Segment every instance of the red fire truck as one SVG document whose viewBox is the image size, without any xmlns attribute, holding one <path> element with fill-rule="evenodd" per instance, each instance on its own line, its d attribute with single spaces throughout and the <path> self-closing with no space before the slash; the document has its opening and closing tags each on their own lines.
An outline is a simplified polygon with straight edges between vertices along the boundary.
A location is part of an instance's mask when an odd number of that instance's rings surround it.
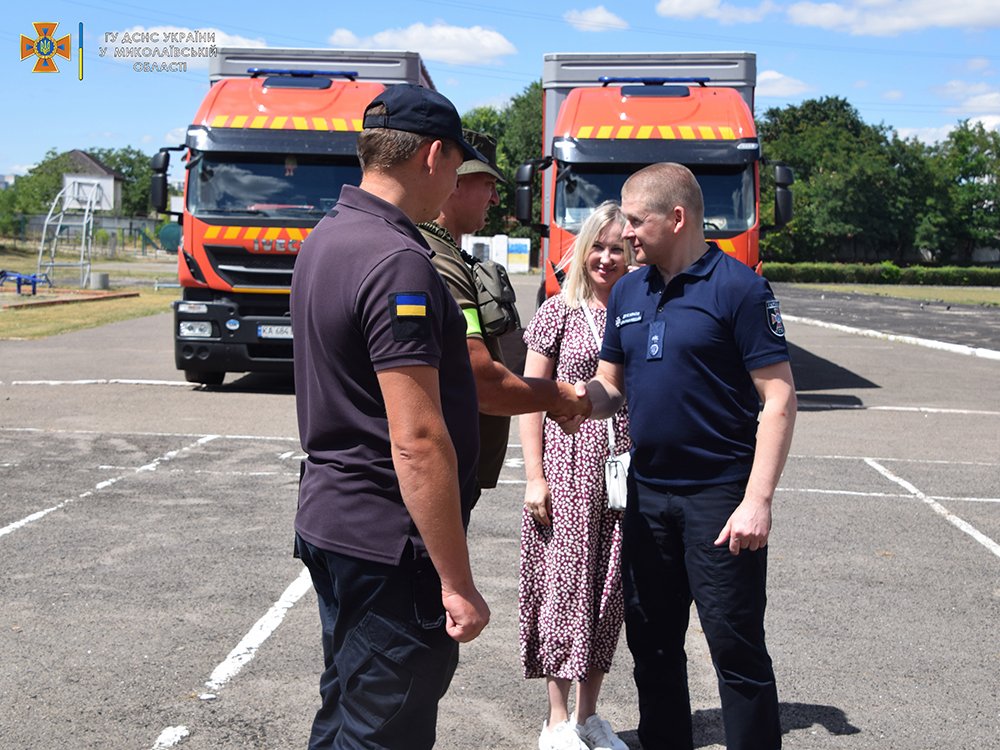
<svg viewBox="0 0 1000 750">
<path fill-rule="evenodd" d="M 620 200 L 620 190 L 627 176 L 648 164 L 669 161 L 686 164 L 697 177 L 705 197 L 705 234 L 725 251 L 760 272 L 758 244 L 761 230 L 760 203 L 760 149 L 753 117 L 756 59 L 752 52 L 718 53 L 556 53 L 543 56 L 543 157 L 521 165 L 516 176 L 516 214 L 521 223 L 532 224 L 532 182 L 538 170 L 549 170 L 542 176 L 541 223 L 535 226 L 543 233 L 542 258 L 546 273 L 539 299 L 558 293 L 561 273 L 557 270 L 571 247 L 577 231 L 595 207 L 607 199 Z M 791 172 L 786 166 L 776 166 L 775 229 L 791 219 Z"/>
<path fill-rule="evenodd" d="M 184 146 L 162 148 L 153 158 L 153 207 L 166 214 L 169 151 L 182 151 L 186 176 L 178 268 L 182 299 L 174 303 L 175 363 L 189 382 L 221 385 L 227 372 L 291 371 L 292 337 L 289 313 L 289 291 L 294 262 L 302 240 L 336 201 L 342 185 L 361 182 L 355 147 L 364 107 L 388 85 L 405 82 L 434 87 L 417 52 L 220 48 L 210 67 L 211 86 L 187 131 Z"/>
</svg>

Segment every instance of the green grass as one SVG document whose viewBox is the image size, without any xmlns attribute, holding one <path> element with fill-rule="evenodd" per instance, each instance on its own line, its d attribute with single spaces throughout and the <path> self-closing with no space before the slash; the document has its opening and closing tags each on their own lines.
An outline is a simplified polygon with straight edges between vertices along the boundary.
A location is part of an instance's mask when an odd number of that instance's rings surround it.
<svg viewBox="0 0 1000 750">
<path fill-rule="evenodd" d="M 923 286 L 885 285 L 869 284 L 793 283 L 794 287 L 834 293 L 857 294 L 952 304 L 959 304 L 985 306 L 1000 306 L 1000 288 L 994 287 Z"/>
<path fill-rule="evenodd" d="M 72 331 L 96 327 L 110 323 L 167 312 L 171 309 L 169 304 L 180 296 L 177 289 L 131 288 L 114 291 L 138 291 L 140 296 L 134 297 L 107 299 L 34 307 L 0 309 L 0 340 L 38 339 Z M 0 303 L 7 304 L 18 300 L 16 295 L 3 293 L 0 297 Z M 29 300 L 28 296 L 22 294 L 22 300 Z"/>
</svg>

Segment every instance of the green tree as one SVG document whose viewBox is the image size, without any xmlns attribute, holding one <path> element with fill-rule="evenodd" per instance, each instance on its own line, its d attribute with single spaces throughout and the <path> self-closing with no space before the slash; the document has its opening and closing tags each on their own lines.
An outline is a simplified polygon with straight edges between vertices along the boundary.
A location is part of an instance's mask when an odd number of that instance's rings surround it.
<svg viewBox="0 0 1000 750">
<path fill-rule="evenodd" d="M 970 262 L 975 247 L 995 245 L 1000 237 L 1000 131 L 986 129 L 981 123 L 973 124 L 966 120 L 961 122 L 934 150 L 932 158 L 933 170 L 943 178 L 940 193 L 936 195 L 922 225 L 921 242 L 934 241 L 951 244 L 953 260 L 962 263 Z"/>
<path fill-rule="evenodd" d="M 829 97 L 779 109 L 773 107 L 764 114 L 759 131 L 763 148 L 769 159 L 789 164 L 797 175 L 794 191 L 795 215 L 784 238 L 765 238 L 764 249 L 769 251 L 772 244 L 793 260 L 832 260 L 844 257 L 868 261 L 902 257 L 912 245 L 919 209 L 926 197 L 913 192 L 926 186 L 926 174 L 920 163 L 921 154 L 916 143 L 902 141 L 885 125 L 872 126 L 863 121 L 855 108 L 841 97 Z"/>
<path fill-rule="evenodd" d="M 501 172 L 509 182 L 511 177 L 499 144 L 503 142 L 505 121 L 502 112 L 492 107 L 484 106 L 473 109 L 462 116 L 463 126 L 470 129 L 490 136 L 497 140 L 498 144 L 497 153 L 497 164 Z M 488 214 L 486 226 L 480 231 L 484 235 L 504 234 L 508 232 L 510 220 L 509 184 L 499 183 L 497 187 L 500 200 L 500 205 L 491 209 Z"/>
<path fill-rule="evenodd" d="M 119 173 L 124 179 L 122 187 L 122 202 L 121 213 L 125 216 L 147 216 L 150 211 L 150 187 L 152 172 L 150 165 L 150 156 L 131 146 L 116 149 L 98 148 L 89 148 L 88 153 L 108 167 Z"/>
<path fill-rule="evenodd" d="M 14 198 L 10 209 L 17 213 L 47 213 L 63 185 L 63 175 L 77 170 L 67 153 L 59 153 L 51 148 L 42 160 L 25 175 L 18 178 L 12 188 Z M 117 149 L 91 148 L 87 153 L 123 177 L 121 214 L 128 216 L 146 216 L 149 212 L 149 191 L 151 175 L 149 156 L 131 146 Z"/>
<path fill-rule="evenodd" d="M 67 154 L 60 154 L 51 148 L 42 160 L 25 174 L 17 179 L 12 189 L 14 193 L 14 210 L 20 213 L 47 213 L 52 202 L 62 188 L 62 174 L 72 171 L 72 162 Z"/>
<path fill-rule="evenodd" d="M 537 248 L 539 238 L 528 227 L 519 226 L 514 217 L 514 178 L 518 167 L 524 162 L 542 156 L 542 88 L 540 79 L 529 85 L 502 108 L 482 107 L 472 110 L 463 117 L 463 124 L 467 127 L 492 135 L 498 139 L 497 163 L 508 182 L 498 186 L 501 204 L 493 211 L 484 233 L 502 233 L 521 237 L 532 236 Z M 538 191 L 534 190 L 535 215 L 538 216 Z"/>
</svg>

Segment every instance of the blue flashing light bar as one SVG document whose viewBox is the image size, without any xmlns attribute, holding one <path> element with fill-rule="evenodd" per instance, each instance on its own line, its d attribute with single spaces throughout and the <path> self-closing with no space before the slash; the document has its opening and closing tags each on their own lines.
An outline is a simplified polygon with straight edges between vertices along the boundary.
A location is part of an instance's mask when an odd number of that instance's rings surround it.
<svg viewBox="0 0 1000 750">
<path fill-rule="evenodd" d="M 657 85 L 687 83 L 696 83 L 703 86 L 712 80 L 708 77 L 625 77 L 601 76 L 598 80 L 605 86 L 614 83 L 624 83 L 650 85 Z"/>
<path fill-rule="evenodd" d="M 247 72 L 254 78 L 261 75 L 286 75 L 296 77 L 306 77 L 321 76 L 341 78 L 346 78 L 354 82 L 359 75 L 357 71 L 321 70 L 304 70 L 282 69 L 254 68 L 248 68 Z"/>
</svg>

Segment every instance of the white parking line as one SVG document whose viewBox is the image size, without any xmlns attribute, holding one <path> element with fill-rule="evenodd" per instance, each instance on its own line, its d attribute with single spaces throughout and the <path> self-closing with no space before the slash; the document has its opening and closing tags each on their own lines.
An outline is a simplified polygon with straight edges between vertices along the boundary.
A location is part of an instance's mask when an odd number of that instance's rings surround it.
<svg viewBox="0 0 1000 750">
<path fill-rule="evenodd" d="M 885 477 L 904 488 L 915 497 L 921 500 L 957 528 L 970 536 L 1000 558 L 1000 544 L 979 531 L 970 524 L 954 514 L 935 500 L 927 496 L 910 483 L 894 474 L 876 461 L 866 458 L 865 462 Z"/>
<path fill-rule="evenodd" d="M 282 622 L 287 613 L 312 586 L 309 571 L 304 567 L 298 577 L 290 584 L 271 608 L 258 620 L 230 653 L 212 672 L 209 678 L 204 684 L 209 691 L 217 691 L 223 687 L 242 670 L 244 666 L 252 660 L 261 646 Z M 184 725 L 164 729 L 151 750 L 161 750 L 175 746 L 191 733 Z M 206 700 L 216 698 L 213 693 L 204 693 L 200 697 Z"/>
<path fill-rule="evenodd" d="M 11 386 L 36 386 L 40 385 L 49 386 L 80 385 L 148 385 L 191 388 L 193 390 L 204 389 L 205 386 L 184 381 L 176 381 L 141 379 L 83 379 L 79 380 L 38 380 L 10 381 Z"/>
<path fill-rule="evenodd" d="M 812 319 L 786 314 L 782 314 L 782 319 L 786 321 L 804 324 L 852 334 L 894 342 L 910 344 L 943 351 L 994 360 L 1000 360 L 1000 351 L 943 342 L 911 336 L 892 334 L 870 329 L 861 329 L 820 320 Z"/>
<path fill-rule="evenodd" d="M 152 750 L 163 750 L 174 747 L 191 733 L 183 726 L 169 727 L 163 730 L 153 746 Z"/>
<path fill-rule="evenodd" d="M 217 690 L 221 688 L 241 670 L 255 655 L 260 646 L 280 624 L 289 609 L 312 587 L 309 570 L 303 566 L 301 573 L 286 589 L 278 600 L 252 628 L 222 662 L 214 669 L 205 685 L 210 690 Z"/>
<path fill-rule="evenodd" d="M 98 483 L 94 488 L 83 493 L 74 498 L 70 498 L 54 506 L 31 514 L 0 529 L 0 537 L 5 536 L 77 501 L 89 497 L 98 492 L 109 487 L 133 474 L 144 472 L 155 471 L 161 463 L 168 461 L 184 451 L 193 449 L 218 438 L 217 434 L 200 437 L 195 443 L 173 451 L 166 453 L 147 464 L 134 469 L 129 473 L 123 474 Z"/>
</svg>

